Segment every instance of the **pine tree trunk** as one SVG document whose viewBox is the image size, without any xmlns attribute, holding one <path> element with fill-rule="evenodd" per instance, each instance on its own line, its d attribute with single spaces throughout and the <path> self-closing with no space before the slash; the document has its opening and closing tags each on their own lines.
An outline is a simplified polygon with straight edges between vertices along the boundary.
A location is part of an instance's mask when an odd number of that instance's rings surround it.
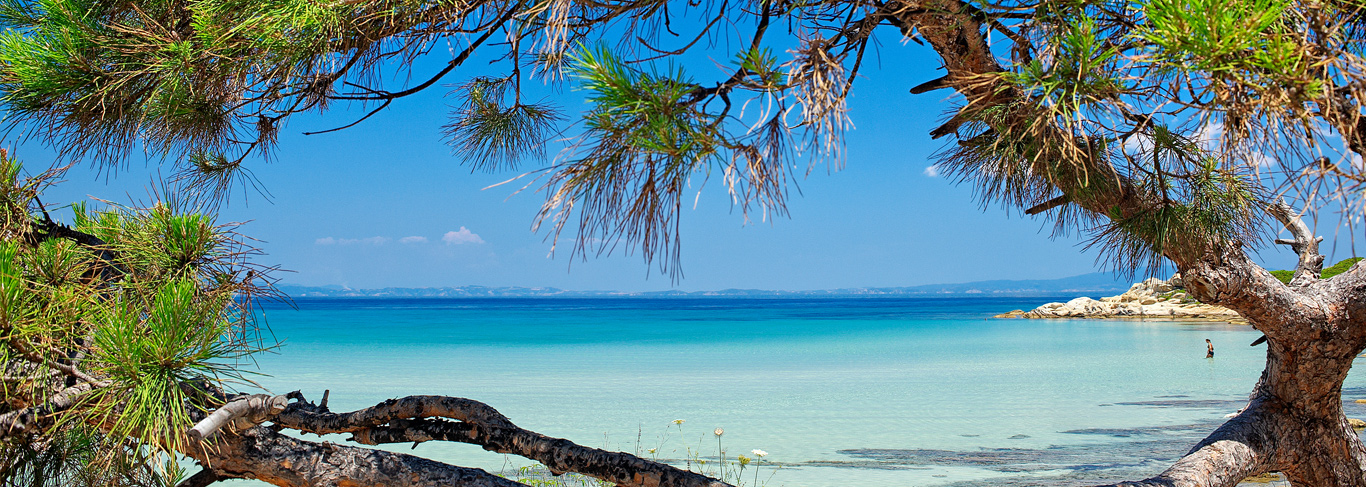
<svg viewBox="0 0 1366 487">
<path fill-rule="evenodd" d="M 1342 384 L 1356 356 L 1362 352 L 1360 344 L 1352 345 L 1310 332 L 1269 341 L 1266 370 L 1254 391 L 1251 404 L 1258 408 L 1261 418 L 1260 426 L 1274 445 L 1275 469 L 1284 473 L 1294 485 L 1366 487 L 1366 447 L 1348 423 L 1342 409 Z"/>
</svg>

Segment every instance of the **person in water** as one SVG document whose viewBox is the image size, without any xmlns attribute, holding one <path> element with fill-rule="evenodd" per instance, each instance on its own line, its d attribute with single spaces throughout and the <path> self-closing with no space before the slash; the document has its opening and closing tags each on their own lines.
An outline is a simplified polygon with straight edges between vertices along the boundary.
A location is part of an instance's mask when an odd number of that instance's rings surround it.
<svg viewBox="0 0 1366 487">
<path fill-rule="evenodd" d="M 1207 354 L 1206 358 L 1214 358 L 1214 348 L 1210 339 L 1206 339 L 1207 347 Z"/>
</svg>

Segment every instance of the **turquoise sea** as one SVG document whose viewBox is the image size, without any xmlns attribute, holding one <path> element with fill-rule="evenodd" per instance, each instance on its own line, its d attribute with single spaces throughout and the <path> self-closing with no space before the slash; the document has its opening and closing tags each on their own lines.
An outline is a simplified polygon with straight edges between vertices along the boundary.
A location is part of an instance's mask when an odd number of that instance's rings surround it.
<svg viewBox="0 0 1366 487">
<path fill-rule="evenodd" d="M 328 388 L 333 411 L 359 409 L 392 397 L 416 394 L 458 395 L 489 403 L 524 428 L 582 443 L 671 460 L 717 457 L 716 427 L 725 429 L 720 443 L 729 458 L 758 449 L 768 452 L 759 466 L 759 480 L 770 486 L 1069 485 L 1145 477 L 1159 472 L 1243 404 L 1262 369 L 1265 348 L 1247 346 L 1260 335 L 1249 327 L 1217 323 L 1069 320 L 996 320 L 992 315 L 1074 296 L 1035 298 L 965 297 L 946 298 L 490 299 L 296 299 L 294 308 L 272 304 L 266 311 L 270 332 L 283 344 L 278 353 L 259 357 L 260 384 L 278 393 L 299 390 L 316 402 Z M 468 445 L 429 443 L 392 449 L 495 472 L 530 463 Z M 1366 408 L 1349 400 L 1366 396 L 1366 381 L 1355 371 L 1347 380 L 1348 416 L 1366 417 Z M 1205 359 L 1205 338 L 1216 344 L 1217 357 Z"/>
</svg>

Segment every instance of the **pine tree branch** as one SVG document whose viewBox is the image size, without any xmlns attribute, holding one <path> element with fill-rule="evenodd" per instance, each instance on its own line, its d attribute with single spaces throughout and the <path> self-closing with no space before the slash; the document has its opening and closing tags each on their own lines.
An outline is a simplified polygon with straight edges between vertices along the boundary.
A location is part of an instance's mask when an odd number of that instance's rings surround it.
<svg viewBox="0 0 1366 487">
<path fill-rule="evenodd" d="M 582 446 L 565 439 L 553 438 L 520 428 L 492 407 L 469 399 L 441 396 L 410 396 L 389 400 L 372 407 L 348 413 L 333 413 L 300 401 L 293 404 L 273 419 L 276 425 L 314 434 L 352 433 L 356 442 L 367 444 L 443 440 L 477 444 L 490 451 L 519 455 L 542 463 L 554 472 L 574 472 L 623 486 L 724 487 L 730 485 L 702 475 L 624 453 L 606 451 Z"/>
<path fill-rule="evenodd" d="M 210 444 L 184 452 L 202 464 L 212 465 L 215 472 L 221 476 L 258 479 L 281 487 L 302 487 L 358 485 L 396 487 L 528 487 L 524 484 L 478 469 L 455 466 L 406 454 L 336 444 L 328 442 L 318 443 L 297 439 L 278 433 L 269 427 L 259 426 L 233 434 L 217 435 Z"/>
<path fill-rule="evenodd" d="M 28 407 L 0 414 L 0 439 L 8 437 L 35 433 L 52 422 L 52 414 L 64 411 L 76 405 L 81 397 L 97 388 L 109 386 L 110 382 L 81 382 L 71 387 L 64 389 L 49 397 L 47 401 L 40 405 Z"/>
<path fill-rule="evenodd" d="M 327 97 L 336 100 L 382 100 L 386 101 L 383 107 L 388 105 L 388 101 L 418 93 L 433 85 L 466 61 L 473 52 L 512 18 L 517 11 L 518 4 L 514 4 L 502 15 L 498 21 L 484 29 L 484 33 L 463 50 L 440 71 L 422 83 L 410 88 L 396 92 L 376 91 L 373 95 L 354 96 L 340 95 Z M 329 132 L 352 126 L 380 110 L 376 109 L 360 120 L 345 127 L 306 134 L 322 133 Z"/>
<path fill-rule="evenodd" d="M 1312 231 L 1304 222 L 1300 215 L 1284 202 L 1267 206 L 1267 211 L 1280 222 L 1292 235 L 1293 239 L 1276 239 L 1276 243 L 1290 246 L 1298 255 L 1299 259 L 1290 286 L 1303 286 L 1318 280 L 1322 271 L 1323 264 L 1325 257 L 1319 254 L 1318 247 L 1323 238 L 1314 236 Z"/>
<path fill-rule="evenodd" d="M 209 437 L 219 430 L 230 425 L 236 429 L 245 429 L 271 419 L 285 409 L 288 403 L 288 398 L 284 395 L 253 394 L 235 399 L 219 408 L 189 429 L 186 433 L 193 441 L 200 441 Z"/>
<path fill-rule="evenodd" d="M 1049 200 L 1029 208 L 1025 212 L 1026 215 L 1036 215 L 1066 204 L 1070 202 L 1070 197 L 1066 195 L 1059 195 Z"/>
</svg>

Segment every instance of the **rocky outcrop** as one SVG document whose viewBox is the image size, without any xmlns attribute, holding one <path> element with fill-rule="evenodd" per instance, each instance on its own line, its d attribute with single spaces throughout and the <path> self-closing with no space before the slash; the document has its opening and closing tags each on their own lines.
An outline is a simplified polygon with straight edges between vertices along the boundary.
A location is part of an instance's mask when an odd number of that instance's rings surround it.
<svg viewBox="0 0 1366 487">
<path fill-rule="evenodd" d="M 1048 303 L 1030 311 L 1017 310 L 996 316 L 996 318 L 1115 318 L 1223 321 L 1239 323 L 1246 323 L 1236 312 L 1223 307 L 1203 304 L 1189 297 L 1178 274 L 1167 281 L 1153 278 L 1135 284 L 1123 294 L 1095 300 L 1087 297 L 1080 297 L 1064 303 Z"/>
</svg>

